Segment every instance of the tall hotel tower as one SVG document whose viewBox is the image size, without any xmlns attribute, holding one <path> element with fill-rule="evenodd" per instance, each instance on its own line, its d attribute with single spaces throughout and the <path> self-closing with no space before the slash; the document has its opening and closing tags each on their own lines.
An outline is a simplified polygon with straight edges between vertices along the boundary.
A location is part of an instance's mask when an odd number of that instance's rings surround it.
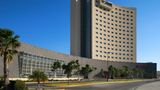
<svg viewBox="0 0 160 90">
<path fill-rule="evenodd" d="M 104 0 L 71 0 L 71 55 L 89 58 L 100 60 L 116 61 L 121 62 L 131 62 L 136 63 L 136 9 L 134 8 L 118 6 Z"/>
</svg>

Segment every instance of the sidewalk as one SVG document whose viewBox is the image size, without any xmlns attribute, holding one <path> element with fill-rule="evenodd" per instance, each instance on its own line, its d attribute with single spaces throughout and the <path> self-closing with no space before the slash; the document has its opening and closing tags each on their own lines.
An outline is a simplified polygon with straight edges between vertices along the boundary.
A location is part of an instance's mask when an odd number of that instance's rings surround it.
<svg viewBox="0 0 160 90">
<path fill-rule="evenodd" d="M 147 84 L 140 86 L 134 90 L 160 90 L 160 81 L 156 81 L 158 82 L 155 82 Z"/>
</svg>

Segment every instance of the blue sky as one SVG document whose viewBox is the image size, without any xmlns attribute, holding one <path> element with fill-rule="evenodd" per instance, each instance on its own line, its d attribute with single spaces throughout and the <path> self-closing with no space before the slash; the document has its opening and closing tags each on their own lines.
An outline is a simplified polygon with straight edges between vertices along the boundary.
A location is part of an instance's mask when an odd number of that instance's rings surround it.
<svg viewBox="0 0 160 90">
<path fill-rule="evenodd" d="M 70 53 L 70 0 L 0 0 L 0 28 L 9 28 L 16 32 L 16 34 L 20 35 L 21 37 L 21 41 L 38 46 L 44 48 L 50 49 L 51 50 L 68 54 Z M 137 58 L 138 62 L 154 62 L 158 63 L 158 70 L 160 70 L 160 17 L 160 10 L 159 8 L 160 4 L 160 0 L 108 0 L 115 4 L 126 6 L 135 7 L 137 8 Z"/>
</svg>

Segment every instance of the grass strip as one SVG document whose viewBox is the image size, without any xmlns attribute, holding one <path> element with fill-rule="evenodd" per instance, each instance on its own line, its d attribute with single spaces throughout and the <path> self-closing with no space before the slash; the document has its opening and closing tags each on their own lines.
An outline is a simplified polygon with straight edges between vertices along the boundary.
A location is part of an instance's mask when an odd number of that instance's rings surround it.
<svg viewBox="0 0 160 90">
<path fill-rule="evenodd" d="M 88 85 L 101 84 L 107 84 L 120 83 L 127 83 L 134 82 L 145 81 L 142 79 L 115 79 L 117 80 L 112 80 L 108 82 L 106 81 L 81 81 L 77 82 L 79 81 L 75 82 L 71 82 L 70 81 L 69 86 L 67 82 L 61 82 L 48 84 L 45 86 L 54 87 L 70 87 L 83 86 Z"/>
</svg>

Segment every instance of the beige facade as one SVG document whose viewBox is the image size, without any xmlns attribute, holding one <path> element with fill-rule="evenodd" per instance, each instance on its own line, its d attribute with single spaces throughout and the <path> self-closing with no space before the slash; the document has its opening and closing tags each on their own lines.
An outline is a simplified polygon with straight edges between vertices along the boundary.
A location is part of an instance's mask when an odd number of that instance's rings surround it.
<svg viewBox="0 0 160 90">
<path fill-rule="evenodd" d="M 136 69 L 140 69 L 145 71 L 145 73 L 144 77 L 149 78 L 155 78 L 157 69 L 155 68 L 157 67 L 156 63 L 141 63 L 123 62 L 118 62 L 101 60 L 95 59 L 85 58 L 69 55 L 52 51 L 42 48 L 28 44 L 24 43 L 21 43 L 21 47 L 18 50 L 19 52 L 20 53 L 15 56 L 13 61 L 10 63 L 9 68 L 9 76 L 10 78 L 14 78 L 25 77 L 31 74 L 34 70 L 39 69 L 45 72 L 49 77 L 53 75 L 51 72 L 51 65 L 57 60 L 62 62 L 63 63 L 67 63 L 74 60 L 79 60 L 79 62 L 80 66 L 84 66 L 87 64 L 88 64 L 92 67 L 96 67 L 97 69 L 92 72 L 89 76 L 91 78 L 97 77 L 95 76 L 99 73 L 100 73 L 101 69 L 105 70 L 103 71 L 107 71 L 109 66 L 111 65 L 114 67 L 118 68 L 122 68 L 123 66 L 127 66 L 129 70 Z M 3 61 L 1 56 L 0 58 L 0 76 L 4 75 L 3 74 Z M 57 74 L 58 75 L 62 72 L 58 71 Z"/>
<path fill-rule="evenodd" d="M 136 62 L 136 8 L 126 7 L 119 6 L 105 1 L 106 0 L 78 0 L 78 2 L 75 2 L 75 0 L 71 0 L 71 7 L 72 5 L 71 12 L 71 55 L 90 58 L 94 59 L 103 60 L 115 61 L 126 62 Z M 81 14 L 78 14 L 80 16 L 77 16 L 77 10 Z M 76 19 L 79 18 L 80 20 Z M 78 17 L 74 18 L 76 16 Z M 79 9 L 74 9 L 77 8 Z"/>
<path fill-rule="evenodd" d="M 123 7 L 115 5 L 105 2 L 102 1 L 104 0 L 91 0 L 93 1 L 92 4 L 92 57 L 93 59 L 97 59 L 113 61 L 133 62 L 136 62 L 136 10 L 135 8 Z"/>
</svg>

